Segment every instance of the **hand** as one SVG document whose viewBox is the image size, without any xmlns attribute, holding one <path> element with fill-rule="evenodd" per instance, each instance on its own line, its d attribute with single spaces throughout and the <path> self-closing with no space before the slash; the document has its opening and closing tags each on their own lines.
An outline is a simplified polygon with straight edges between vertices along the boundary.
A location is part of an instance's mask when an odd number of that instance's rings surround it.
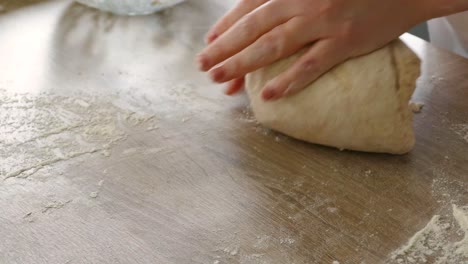
<svg viewBox="0 0 468 264">
<path fill-rule="evenodd" d="M 266 100 L 273 100 L 296 93 L 338 64 L 350 58 L 371 52 L 385 45 L 416 24 L 425 20 L 430 16 L 425 6 L 430 1 L 418 0 L 241 0 L 233 9 L 217 22 L 207 35 L 206 40 L 209 45 L 198 55 L 197 60 L 201 71 L 208 71 L 214 81 L 220 83 L 230 82 L 227 94 L 233 94 L 242 88 L 245 75 L 290 55 L 305 47 L 310 46 L 307 51 L 289 70 L 267 83 L 262 92 L 262 97 Z"/>
</svg>

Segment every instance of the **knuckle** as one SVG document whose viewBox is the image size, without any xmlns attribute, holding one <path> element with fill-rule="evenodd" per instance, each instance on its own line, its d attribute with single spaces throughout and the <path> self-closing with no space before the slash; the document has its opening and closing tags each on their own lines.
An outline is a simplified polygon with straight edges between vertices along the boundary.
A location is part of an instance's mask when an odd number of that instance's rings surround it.
<svg viewBox="0 0 468 264">
<path fill-rule="evenodd" d="M 226 67 L 231 75 L 237 75 L 244 66 L 245 68 L 245 64 L 241 59 L 237 58 L 233 58 L 230 63 Z"/>
<path fill-rule="evenodd" d="M 209 57 L 207 54 L 207 57 L 211 60 L 217 60 L 221 57 L 226 53 L 225 48 L 224 49 L 223 45 L 215 45 L 217 46 L 213 46 L 212 49 L 207 52 L 208 55 L 209 53 Z"/>
<path fill-rule="evenodd" d="M 229 78 L 238 77 L 239 74 L 242 74 L 243 70 L 248 66 L 248 61 L 246 61 L 244 57 L 239 56 L 235 56 L 229 60 L 225 63 L 224 67 L 226 74 Z"/>
<path fill-rule="evenodd" d="M 249 2 L 249 5 L 254 6 L 259 6 L 266 2 L 265 0 L 246 0 L 246 2 Z"/>
<path fill-rule="evenodd" d="M 256 20 L 254 15 L 248 14 L 247 15 L 243 17 L 239 23 L 240 33 L 247 37 L 255 34 L 257 28 L 256 25 Z"/>
<path fill-rule="evenodd" d="M 342 24 L 341 34 L 341 38 L 346 39 L 344 40 L 350 41 L 355 38 L 352 36 L 356 35 L 357 31 L 356 24 L 352 21 L 347 21 Z"/>
<path fill-rule="evenodd" d="M 265 51 L 269 54 L 267 55 L 276 59 L 280 58 L 284 55 L 285 51 L 285 46 L 287 42 L 285 37 L 284 35 L 274 31 L 271 32 L 271 33 L 265 36 L 264 41 L 264 43 Z"/>
<path fill-rule="evenodd" d="M 319 66 L 320 67 L 317 59 L 315 58 L 307 58 L 299 64 L 299 71 L 302 72 L 310 73 L 318 70 Z"/>
<path fill-rule="evenodd" d="M 335 1 L 323 1 L 323 2 L 318 10 L 319 17 L 320 16 L 328 16 L 333 13 L 336 4 Z"/>
<path fill-rule="evenodd" d="M 337 39 L 340 43 L 345 43 L 346 45 L 346 49 L 354 49 L 359 46 L 360 42 L 360 40 L 364 39 L 359 29 L 356 24 L 351 21 L 346 21 L 348 22 L 343 23 L 342 27 L 338 36 Z"/>
</svg>

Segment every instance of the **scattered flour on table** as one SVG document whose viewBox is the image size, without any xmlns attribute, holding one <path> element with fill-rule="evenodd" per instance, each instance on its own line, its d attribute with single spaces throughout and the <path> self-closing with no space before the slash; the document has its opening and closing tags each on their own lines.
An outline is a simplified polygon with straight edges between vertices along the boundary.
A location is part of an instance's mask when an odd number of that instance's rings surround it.
<svg viewBox="0 0 468 264">
<path fill-rule="evenodd" d="M 94 191 L 89 194 L 89 198 L 95 199 L 98 198 L 99 195 L 104 183 L 104 180 L 100 180 L 97 185 L 97 191 Z"/>
<path fill-rule="evenodd" d="M 292 244 L 296 243 L 295 239 L 291 238 L 280 238 L 280 244 L 284 245 L 284 244 L 288 245 L 292 245 Z"/>
<path fill-rule="evenodd" d="M 226 253 L 231 254 L 229 255 L 234 256 L 238 255 L 239 251 L 239 245 L 231 245 L 227 247 L 222 250 Z"/>
<path fill-rule="evenodd" d="M 71 202 L 73 201 L 71 200 L 69 200 L 64 202 L 60 201 L 56 201 L 48 202 L 44 207 L 42 210 L 42 213 L 45 213 L 50 211 L 51 210 L 55 210 L 63 208 L 65 206 Z"/>
<path fill-rule="evenodd" d="M 468 124 L 456 124 L 451 127 L 452 132 L 453 131 L 460 136 L 467 142 L 468 142 Z"/>
<path fill-rule="evenodd" d="M 159 128 L 159 126 L 149 126 L 147 129 L 147 131 L 152 131 L 160 129 Z"/>
<path fill-rule="evenodd" d="M 95 97 L 67 97 L 43 94 L 33 96 L 20 94 L 12 95 L 0 90 L 0 158 L 2 162 L 0 166 L 0 179 L 19 178 L 26 178 L 34 174 L 38 171 L 59 163 L 72 160 L 85 155 L 99 153 L 106 157 L 110 156 L 112 146 L 126 138 L 128 130 L 143 126 L 155 126 L 153 116 L 131 112 L 117 107 L 111 103 Z"/>
<path fill-rule="evenodd" d="M 392 263 L 434 263 L 438 264 L 449 263 L 468 263 L 468 206 L 460 207 L 453 205 L 453 217 L 443 217 L 439 215 L 435 215 L 426 226 L 410 238 L 408 243 L 391 254 Z"/>
<path fill-rule="evenodd" d="M 252 108 L 247 107 L 243 109 L 239 118 L 240 121 L 248 123 L 257 123 L 257 120 L 256 120 L 254 115 L 251 109 Z"/>
</svg>

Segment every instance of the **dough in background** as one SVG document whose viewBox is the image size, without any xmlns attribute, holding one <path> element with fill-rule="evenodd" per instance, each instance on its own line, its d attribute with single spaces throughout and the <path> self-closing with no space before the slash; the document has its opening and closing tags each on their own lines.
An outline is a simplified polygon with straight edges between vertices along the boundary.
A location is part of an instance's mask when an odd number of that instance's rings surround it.
<svg viewBox="0 0 468 264">
<path fill-rule="evenodd" d="M 337 66 L 321 77 L 298 94 L 272 102 L 265 102 L 261 97 L 261 90 L 267 82 L 286 70 L 303 54 L 304 50 L 294 55 L 247 75 L 246 88 L 255 115 L 258 121 L 265 126 L 295 138 L 313 143 L 335 147 L 340 149 L 397 154 L 403 154 L 409 152 L 413 147 L 415 142 L 413 128 L 413 114 L 409 106 L 409 102 L 416 86 L 416 81 L 420 74 L 420 59 L 400 40 L 395 40 L 386 46 L 370 54 L 349 60 Z"/>
</svg>

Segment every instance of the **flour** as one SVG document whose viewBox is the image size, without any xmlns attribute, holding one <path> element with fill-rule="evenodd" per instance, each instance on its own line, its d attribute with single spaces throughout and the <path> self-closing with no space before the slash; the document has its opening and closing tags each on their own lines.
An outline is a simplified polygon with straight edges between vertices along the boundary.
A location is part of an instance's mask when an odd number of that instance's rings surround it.
<svg viewBox="0 0 468 264">
<path fill-rule="evenodd" d="M 42 94 L 34 96 L 26 95 L 12 95 L 0 90 L 0 161 L 0 178 L 6 179 L 17 178 L 26 178 L 57 164 L 72 161 L 84 156 L 99 153 L 106 157 L 111 156 L 111 148 L 117 143 L 126 139 L 129 131 L 141 127 L 150 126 L 154 128 L 155 124 L 154 116 L 131 112 L 117 107 L 111 103 L 95 97 L 67 97 Z"/>
<path fill-rule="evenodd" d="M 392 262 L 388 261 L 388 263 L 435 263 L 439 264 L 446 263 L 468 263 L 468 206 L 460 207 L 453 205 L 452 209 L 453 213 L 452 217 L 448 218 L 436 215 L 431 219 L 425 227 L 413 235 L 405 245 L 391 254 L 391 258 Z"/>
<path fill-rule="evenodd" d="M 410 107 L 413 113 L 420 113 L 425 105 L 424 103 L 412 102 L 410 103 Z"/>
<path fill-rule="evenodd" d="M 462 255 L 466 258 L 468 258 L 468 206 L 463 208 L 458 208 L 454 206 L 453 209 L 453 215 L 455 219 L 460 227 L 460 231 L 463 232 L 464 236 L 462 240 L 456 243 L 455 244 L 456 249 L 455 253 Z"/>
<path fill-rule="evenodd" d="M 273 242 L 271 237 L 266 235 L 262 235 L 257 237 L 257 241 L 253 244 L 253 246 L 255 249 L 259 249 L 263 250 L 267 249 L 271 247 Z"/>
<path fill-rule="evenodd" d="M 255 118 L 251 108 L 249 107 L 242 109 L 241 116 L 239 118 L 240 121 L 248 123 L 256 123 L 258 124 Z"/>
<path fill-rule="evenodd" d="M 87 154 L 91 154 L 96 152 L 99 151 L 95 149 L 93 150 L 75 153 L 72 153 L 71 155 L 63 157 L 58 157 L 53 159 L 42 161 L 38 163 L 31 166 L 24 167 L 12 172 L 8 173 L 4 179 L 5 180 L 9 178 L 16 177 L 20 176 L 22 173 L 33 170 L 35 172 L 40 169 L 46 166 L 50 166 L 62 161 L 70 160 L 71 159 Z"/>
<path fill-rule="evenodd" d="M 147 129 L 147 131 L 152 131 L 160 129 L 159 128 L 159 126 L 149 126 Z"/>
<path fill-rule="evenodd" d="M 238 255 L 239 251 L 239 245 L 231 245 L 227 247 L 223 250 L 226 254 L 227 253 L 232 256 L 234 256 Z"/>
<path fill-rule="evenodd" d="M 460 136 L 467 142 L 468 142 L 468 124 L 456 124 L 451 127 L 452 132 L 453 131 Z"/>
<path fill-rule="evenodd" d="M 114 0 L 110 1 L 96 0 L 78 0 L 78 2 L 107 11 L 112 12 L 117 14 L 132 15 L 139 15 L 148 14 L 166 9 L 167 8 L 185 1 L 186 0 Z"/>
<path fill-rule="evenodd" d="M 68 204 L 73 200 L 69 200 L 64 202 L 58 201 L 54 201 L 47 203 L 44 207 L 42 211 L 42 213 L 45 213 L 51 210 L 55 210 L 63 208 L 63 207 Z"/>
<path fill-rule="evenodd" d="M 292 245 L 292 244 L 296 243 L 295 239 L 291 238 L 280 238 L 280 244 L 284 245 L 284 244 L 288 245 Z"/>
<path fill-rule="evenodd" d="M 89 193 L 89 198 L 95 199 L 98 198 L 99 195 L 104 183 L 104 180 L 100 180 L 97 185 L 97 191 L 92 191 L 94 192 Z"/>
<path fill-rule="evenodd" d="M 102 155 L 106 157 L 110 157 L 111 156 L 111 152 L 108 150 L 103 150 L 102 153 Z"/>
</svg>

